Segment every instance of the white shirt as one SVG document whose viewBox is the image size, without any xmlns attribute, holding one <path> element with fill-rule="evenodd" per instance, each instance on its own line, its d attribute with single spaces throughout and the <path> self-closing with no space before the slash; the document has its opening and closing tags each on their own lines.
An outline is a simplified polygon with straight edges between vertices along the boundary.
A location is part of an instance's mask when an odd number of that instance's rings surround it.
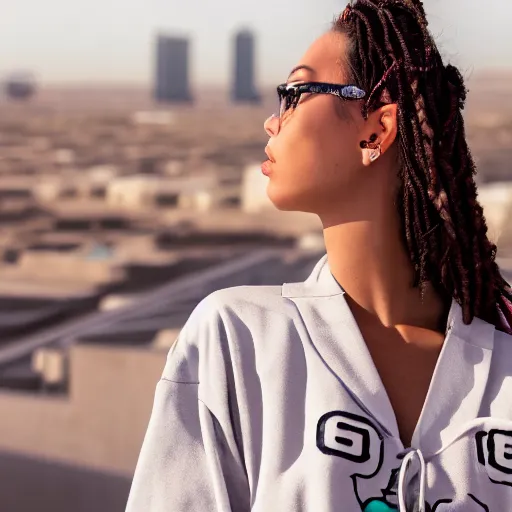
<svg viewBox="0 0 512 512">
<path fill-rule="evenodd" d="M 386 512 L 391 510 L 441 512 L 512 511 L 512 338 L 476 317 L 470 325 L 463 324 L 461 308 L 454 300 L 449 315 L 446 337 L 410 447 L 402 446 L 392 406 L 341 288 L 332 275 L 325 254 L 305 282 L 272 286 L 243 286 L 217 291 L 205 298 L 194 310 L 172 348 L 156 392 L 154 407 L 133 480 L 126 512 L 272 512 Z"/>
</svg>

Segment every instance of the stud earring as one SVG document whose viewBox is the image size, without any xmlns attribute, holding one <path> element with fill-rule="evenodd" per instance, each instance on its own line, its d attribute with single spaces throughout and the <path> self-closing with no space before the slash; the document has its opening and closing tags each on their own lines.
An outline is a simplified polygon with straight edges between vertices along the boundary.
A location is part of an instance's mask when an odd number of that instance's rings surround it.
<svg viewBox="0 0 512 512">
<path fill-rule="evenodd" d="M 375 146 L 374 144 L 378 137 L 376 134 L 372 134 L 367 142 L 364 140 L 360 142 L 360 146 L 362 149 L 371 148 L 375 148 Z"/>
</svg>

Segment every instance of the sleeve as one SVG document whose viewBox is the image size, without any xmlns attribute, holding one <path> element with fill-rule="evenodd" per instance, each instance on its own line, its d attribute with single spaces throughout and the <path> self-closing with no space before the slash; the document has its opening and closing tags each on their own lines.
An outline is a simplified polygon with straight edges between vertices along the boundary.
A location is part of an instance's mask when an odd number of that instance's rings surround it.
<svg viewBox="0 0 512 512">
<path fill-rule="evenodd" d="M 194 369 L 198 367 L 197 361 L 186 359 L 197 359 L 199 351 L 190 336 L 211 336 L 211 328 L 197 329 L 197 321 L 204 323 L 195 310 L 169 353 L 163 375 L 157 386 L 151 416 L 135 471 L 125 512 L 250 512 L 250 497 L 248 481 L 245 468 L 236 449 L 232 431 L 229 425 L 223 425 L 201 398 L 198 379 Z"/>
</svg>

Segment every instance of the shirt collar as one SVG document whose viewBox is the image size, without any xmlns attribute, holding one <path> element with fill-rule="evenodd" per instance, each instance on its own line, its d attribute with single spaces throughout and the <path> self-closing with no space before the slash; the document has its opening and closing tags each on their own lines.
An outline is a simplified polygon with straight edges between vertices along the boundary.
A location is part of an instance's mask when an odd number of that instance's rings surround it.
<svg viewBox="0 0 512 512">
<path fill-rule="evenodd" d="M 329 267 L 327 254 L 324 254 L 316 264 L 311 273 L 304 282 L 294 283 L 286 283 L 282 285 L 282 296 L 287 298 L 328 297 L 345 294 L 344 290 L 334 277 Z M 453 329 L 456 336 L 473 344 L 481 348 L 493 350 L 493 340 L 488 335 L 482 336 L 483 332 L 488 333 L 488 324 L 482 320 L 477 318 L 469 325 L 464 324 L 463 319 L 461 306 L 452 298 L 446 329 L 446 334 Z"/>
</svg>

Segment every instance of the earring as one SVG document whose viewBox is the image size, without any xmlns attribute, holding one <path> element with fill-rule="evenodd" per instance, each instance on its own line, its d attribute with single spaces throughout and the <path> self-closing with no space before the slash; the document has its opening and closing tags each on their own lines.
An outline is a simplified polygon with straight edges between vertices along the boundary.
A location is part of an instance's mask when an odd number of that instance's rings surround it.
<svg viewBox="0 0 512 512">
<path fill-rule="evenodd" d="M 376 161 L 381 155 L 381 143 L 375 143 L 378 137 L 376 134 L 372 134 L 369 139 L 369 141 L 361 141 L 360 144 L 361 149 L 363 149 L 363 162 L 366 166 Z"/>
<path fill-rule="evenodd" d="M 364 141 L 364 140 L 360 142 L 360 146 L 363 150 L 364 149 L 369 147 L 372 148 L 376 146 L 373 144 L 377 139 L 378 138 L 377 134 L 372 134 L 369 139 L 368 141 Z"/>
<path fill-rule="evenodd" d="M 376 143 L 378 144 L 373 144 L 365 146 L 362 151 L 363 157 L 363 165 L 368 166 L 374 162 L 381 156 L 382 152 L 380 143 Z"/>
<path fill-rule="evenodd" d="M 381 155 L 381 147 L 380 143 L 379 143 L 376 148 L 367 150 L 368 152 L 369 161 L 372 163 L 378 159 Z"/>
</svg>

